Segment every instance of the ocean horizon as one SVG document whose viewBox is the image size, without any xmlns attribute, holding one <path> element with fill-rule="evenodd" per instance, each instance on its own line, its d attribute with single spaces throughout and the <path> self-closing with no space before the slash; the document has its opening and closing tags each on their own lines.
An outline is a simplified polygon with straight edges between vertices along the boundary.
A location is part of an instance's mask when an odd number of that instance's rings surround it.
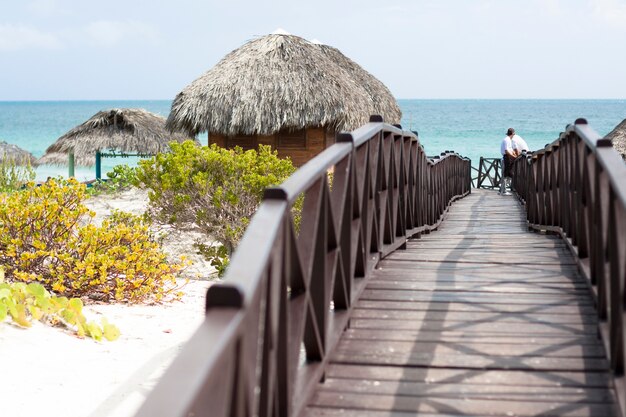
<svg viewBox="0 0 626 417">
<path fill-rule="evenodd" d="M 508 127 L 513 127 L 527 142 L 532 150 L 537 150 L 554 141 L 566 126 L 582 116 L 601 137 L 605 135 L 626 118 L 626 99 L 397 99 L 403 114 L 401 124 L 404 129 L 418 132 L 418 136 L 428 155 L 436 155 L 446 150 L 452 150 L 472 159 L 472 165 L 477 166 L 481 157 L 498 157 L 500 143 Z M 171 100 L 43 100 L 39 101 L 0 101 L 0 140 L 15 144 L 39 157 L 44 154 L 46 148 L 69 130 L 82 123 L 101 110 L 116 107 L 142 108 L 165 117 L 170 113 Z M 37 168 L 37 180 L 45 180 L 48 176 L 67 175 L 67 167 L 41 166 Z M 136 164 L 137 158 L 103 159 L 103 173 L 120 164 Z M 93 179 L 95 169 L 77 167 L 76 176 L 79 180 Z M 198 136 L 202 144 L 206 144 L 206 133 Z"/>
</svg>

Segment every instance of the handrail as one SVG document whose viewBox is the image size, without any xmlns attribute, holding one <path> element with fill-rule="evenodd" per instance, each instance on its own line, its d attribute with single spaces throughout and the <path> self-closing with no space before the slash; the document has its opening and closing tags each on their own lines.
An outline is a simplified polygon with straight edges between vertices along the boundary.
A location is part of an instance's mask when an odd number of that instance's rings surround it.
<svg viewBox="0 0 626 417">
<path fill-rule="evenodd" d="M 576 257 L 580 270 L 586 278 L 594 295 L 600 324 L 600 333 L 609 358 L 622 415 L 626 415 L 626 383 L 624 374 L 626 359 L 625 345 L 626 323 L 624 319 L 626 268 L 626 165 L 609 140 L 603 139 L 588 125 L 586 119 L 577 119 L 573 125 L 569 125 L 557 140 L 531 155 L 520 157 L 514 163 L 513 188 L 526 206 L 529 228 L 560 234 Z"/>
<path fill-rule="evenodd" d="M 222 283 L 211 286 L 207 292 L 205 321 L 187 343 L 138 412 L 137 417 L 218 416 L 296 416 L 304 408 L 315 387 L 324 376 L 324 368 L 341 334 L 348 325 L 350 311 L 378 260 L 406 244 L 407 239 L 437 228 L 452 201 L 469 193 L 471 188 L 471 161 L 448 151 L 429 161 L 415 134 L 384 123 L 379 116 L 372 116 L 372 122 L 352 132 L 338 135 L 337 142 L 303 166 L 280 186 L 266 190 L 264 200 L 249 225 Z M 302 195 L 304 199 L 299 222 L 291 209 Z"/>
</svg>

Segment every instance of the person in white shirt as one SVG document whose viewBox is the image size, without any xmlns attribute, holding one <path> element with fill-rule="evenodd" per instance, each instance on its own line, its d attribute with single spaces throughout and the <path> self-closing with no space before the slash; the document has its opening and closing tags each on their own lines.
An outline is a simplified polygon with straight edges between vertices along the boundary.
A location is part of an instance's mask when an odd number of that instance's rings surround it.
<svg viewBox="0 0 626 417">
<path fill-rule="evenodd" d="M 514 133 L 514 129 L 513 131 L 513 135 L 511 138 L 512 146 L 514 153 L 516 157 L 521 155 L 523 151 L 529 152 L 529 148 L 526 142 L 523 138 L 518 135 Z"/>
<path fill-rule="evenodd" d="M 513 147 L 513 143 L 512 139 L 515 134 L 515 130 L 512 128 L 508 128 L 506 136 L 502 139 L 501 145 L 500 152 L 502 156 L 502 171 L 500 189 L 500 195 L 511 195 L 511 193 L 507 191 L 507 178 L 511 178 L 511 166 L 516 157 L 515 151 Z"/>
</svg>

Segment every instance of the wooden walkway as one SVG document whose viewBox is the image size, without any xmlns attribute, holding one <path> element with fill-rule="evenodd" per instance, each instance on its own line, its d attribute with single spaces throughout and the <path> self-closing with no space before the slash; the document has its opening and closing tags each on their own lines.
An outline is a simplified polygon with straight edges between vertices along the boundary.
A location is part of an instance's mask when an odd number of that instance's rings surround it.
<svg viewBox="0 0 626 417">
<path fill-rule="evenodd" d="M 348 329 L 340 341 L 327 369 L 325 382 L 319 385 L 303 415 L 308 416 L 378 417 L 387 416 L 484 416 L 612 416 L 619 415 L 604 349 L 597 336 L 597 321 L 592 298 L 586 284 L 578 274 L 575 261 L 560 238 L 527 231 L 523 209 L 514 197 L 503 197 L 492 191 L 473 190 L 471 195 L 453 204 L 439 230 L 407 244 L 407 250 L 398 250 L 383 260 L 357 303 Z"/>
</svg>

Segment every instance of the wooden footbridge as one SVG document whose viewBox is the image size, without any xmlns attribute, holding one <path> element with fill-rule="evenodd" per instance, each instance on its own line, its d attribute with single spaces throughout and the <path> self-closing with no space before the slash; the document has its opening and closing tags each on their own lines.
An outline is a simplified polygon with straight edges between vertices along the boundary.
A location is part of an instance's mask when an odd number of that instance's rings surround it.
<svg viewBox="0 0 626 417">
<path fill-rule="evenodd" d="M 624 284 L 626 277 L 626 167 L 617 152 L 580 119 L 544 150 L 517 159 L 514 167 L 516 196 L 499 196 L 496 192 L 471 188 L 471 162 L 449 151 L 433 159 L 426 158 L 416 136 L 373 117 L 370 123 L 349 134 L 340 134 L 337 143 L 301 168 L 281 186 L 268 190 L 236 253 L 225 280 L 207 291 L 207 316 L 137 414 L 141 417 L 168 416 L 368 416 L 624 416 Z M 303 200 L 300 214 L 292 209 Z"/>
</svg>

